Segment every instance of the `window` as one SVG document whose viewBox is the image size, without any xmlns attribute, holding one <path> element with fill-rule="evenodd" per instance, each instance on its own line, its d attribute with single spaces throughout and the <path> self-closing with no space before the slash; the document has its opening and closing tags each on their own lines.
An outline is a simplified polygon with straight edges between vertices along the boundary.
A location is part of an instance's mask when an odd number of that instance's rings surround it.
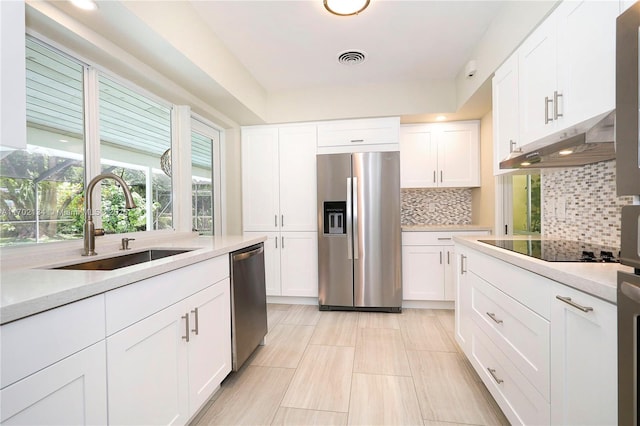
<svg viewBox="0 0 640 426">
<path fill-rule="evenodd" d="M 108 77 L 99 75 L 99 111 L 101 166 L 102 172 L 112 172 L 123 178 L 131 188 L 137 207 L 127 211 L 124 207 L 124 197 L 120 188 L 111 180 L 102 180 L 102 226 L 107 233 L 115 233 L 165 229 L 172 229 L 172 219 L 171 176 L 161 170 L 161 156 L 171 148 L 171 109 L 145 96 L 130 89 Z"/>
<path fill-rule="evenodd" d="M 192 216 L 192 229 L 203 235 L 220 235 L 222 227 L 220 209 L 220 136 L 218 131 L 199 120 L 192 119 L 191 148 Z"/>
<path fill-rule="evenodd" d="M 512 229 L 514 235 L 539 235 L 541 232 L 541 178 L 539 173 L 532 173 L 525 175 L 515 175 L 511 177 Z"/>
<path fill-rule="evenodd" d="M 84 154 L 84 96 L 83 89 L 85 69 L 84 65 L 31 39 L 26 40 L 27 109 L 27 149 L 0 153 L 0 245 L 56 241 L 81 237 L 83 222 Z"/>
</svg>

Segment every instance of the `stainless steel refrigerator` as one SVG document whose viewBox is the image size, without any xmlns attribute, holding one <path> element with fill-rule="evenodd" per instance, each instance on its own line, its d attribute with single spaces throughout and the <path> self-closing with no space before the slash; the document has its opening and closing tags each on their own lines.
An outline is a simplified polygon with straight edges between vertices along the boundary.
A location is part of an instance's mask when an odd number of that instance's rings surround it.
<svg viewBox="0 0 640 426">
<path fill-rule="evenodd" d="M 618 321 L 618 425 L 639 425 L 640 419 L 640 221 L 640 121 L 638 112 L 640 108 L 640 3 L 636 3 L 617 18 L 616 53 L 616 150 L 617 192 L 618 196 L 632 196 L 633 204 L 622 207 L 620 263 L 634 268 L 629 272 L 618 271 L 617 305 Z"/>
<path fill-rule="evenodd" d="M 400 312 L 402 300 L 401 265 L 400 184 L 400 167 L 399 152 L 367 152 L 355 153 L 318 155 L 317 160 L 319 304 L 321 310 L 342 309 L 373 310 Z"/>
</svg>

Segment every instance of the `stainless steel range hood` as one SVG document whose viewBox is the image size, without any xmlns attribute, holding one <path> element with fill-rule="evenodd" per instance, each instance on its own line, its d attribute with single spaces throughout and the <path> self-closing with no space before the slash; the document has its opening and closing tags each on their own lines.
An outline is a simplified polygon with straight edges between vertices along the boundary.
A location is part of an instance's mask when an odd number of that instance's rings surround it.
<svg viewBox="0 0 640 426">
<path fill-rule="evenodd" d="M 614 159 L 615 155 L 615 111 L 611 111 L 579 124 L 572 128 L 552 135 L 525 147 L 525 151 L 514 151 L 504 160 L 500 162 L 500 169 L 510 169 L 568 167 L 574 167 Z M 541 147 L 536 149 L 536 145 Z"/>
</svg>

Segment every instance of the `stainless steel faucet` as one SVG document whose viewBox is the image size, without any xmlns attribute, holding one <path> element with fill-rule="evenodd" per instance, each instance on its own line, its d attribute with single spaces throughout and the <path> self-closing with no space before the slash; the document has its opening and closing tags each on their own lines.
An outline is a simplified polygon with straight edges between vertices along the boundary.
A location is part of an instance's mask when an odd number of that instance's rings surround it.
<svg viewBox="0 0 640 426">
<path fill-rule="evenodd" d="M 110 178 L 119 183 L 125 195 L 125 207 L 128 209 L 135 208 L 136 206 L 129 187 L 121 177 L 111 173 L 102 173 L 91 180 L 87 186 L 85 194 L 85 213 L 84 236 L 84 249 L 83 256 L 89 256 L 96 255 L 95 248 L 95 238 L 97 231 L 103 236 L 104 231 L 100 230 L 96 230 L 93 220 L 93 190 L 97 183 L 106 178 Z"/>
</svg>

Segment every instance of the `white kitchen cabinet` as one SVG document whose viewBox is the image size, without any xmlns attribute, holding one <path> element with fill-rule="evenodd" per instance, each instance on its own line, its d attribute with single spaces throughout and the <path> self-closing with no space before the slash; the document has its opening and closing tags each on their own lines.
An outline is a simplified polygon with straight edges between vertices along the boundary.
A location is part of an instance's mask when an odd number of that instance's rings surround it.
<svg viewBox="0 0 640 426">
<path fill-rule="evenodd" d="M 3 425 L 47 425 L 51 424 L 64 425 L 107 425 L 107 391 L 105 342 L 103 340 L 55 363 L 1 390 L 0 395 L 1 404 L 0 421 Z"/>
<path fill-rule="evenodd" d="M 243 219 L 243 230 L 248 231 L 316 231 L 316 125 L 295 125 L 293 126 L 266 126 L 246 127 L 242 128 Z"/>
<path fill-rule="evenodd" d="M 265 269 L 266 291 L 268 296 L 318 297 L 317 236 L 317 232 L 289 232 L 275 233 L 245 232 L 245 235 L 266 235 L 268 240 L 264 242 L 265 252 Z"/>
<path fill-rule="evenodd" d="M 401 187 L 405 188 L 426 187 L 471 187 L 480 185 L 479 121 L 465 121 L 463 122 L 435 123 L 401 126 L 400 148 L 401 158 Z"/>
<path fill-rule="evenodd" d="M 510 170 L 500 170 L 499 163 L 502 161 L 512 152 L 517 149 L 520 143 L 519 130 L 519 121 L 518 72 L 518 59 L 517 55 L 513 55 L 496 71 L 492 81 L 493 125 L 494 163 L 494 175 L 502 174 Z"/>
<path fill-rule="evenodd" d="M 25 1 L 0 1 L 0 91 L 1 95 L 0 100 L 0 149 L 26 149 L 26 100 L 25 23 Z"/>
<path fill-rule="evenodd" d="M 455 265 L 456 273 L 455 320 L 455 338 L 457 343 L 464 352 L 468 353 L 471 340 L 472 329 L 471 308 L 471 284 L 469 280 L 468 262 L 469 256 L 468 250 L 463 246 L 459 245 L 455 247 L 456 259 Z"/>
<path fill-rule="evenodd" d="M 517 52 L 519 77 L 519 135 L 522 145 L 533 142 L 615 108 L 615 21 L 619 11 L 618 2 L 594 1 L 575 1 L 565 0 L 523 43 Z"/>
<path fill-rule="evenodd" d="M 229 280 L 225 279 L 126 328 L 107 338 L 109 421 L 114 424 L 185 424 L 210 396 L 231 369 L 230 326 L 230 297 Z"/>
<path fill-rule="evenodd" d="M 402 265 L 403 287 L 403 300 L 441 301 L 445 300 L 450 301 L 455 299 L 456 291 L 456 258 L 453 235 L 487 235 L 489 231 L 460 231 L 438 232 L 412 232 L 404 231 L 402 235 Z"/>
<path fill-rule="evenodd" d="M 318 133 L 317 145 L 319 154 L 341 153 L 348 152 L 389 151 L 398 151 L 400 117 L 388 117 L 383 118 L 343 120 L 330 121 L 319 123 L 317 127 Z"/>
<path fill-rule="evenodd" d="M 558 425 L 617 425 L 617 313 L 616 306 L 574 289 L 558 285 L 553 290 L 551 302 L 551 402 L 551 423 Z M 574 302 L 577 306 L 569 304 Z"/>
</svg>

